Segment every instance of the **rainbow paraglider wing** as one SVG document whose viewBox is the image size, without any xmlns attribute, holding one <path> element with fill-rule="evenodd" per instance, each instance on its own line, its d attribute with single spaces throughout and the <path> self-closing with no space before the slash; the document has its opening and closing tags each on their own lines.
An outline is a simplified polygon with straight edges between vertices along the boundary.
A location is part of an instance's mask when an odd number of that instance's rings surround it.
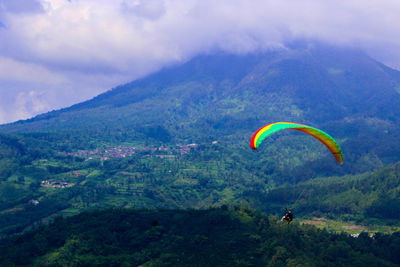
<svg viewBox="0 0 400 267">
<path fill-rule="evenodd" d="M 278 131 L 285 129 L 291 129 L 300 131 L 308 134 L 314 137 L 324 144 L 330 151 L 334 156 L 339 164 L 343 164 L 343 157 L 342 152 L 340 147 L 334 139 L 328 134 L 318 129 L 305 125 L 296 123 L 286 122 L 275 122 L 277 123 L 272 123 L 264 126 L 254 133 L 251 139 L 250 145 L 252 149 L 256 150 L 262 141 L 268 136 Z"/>
</svg>

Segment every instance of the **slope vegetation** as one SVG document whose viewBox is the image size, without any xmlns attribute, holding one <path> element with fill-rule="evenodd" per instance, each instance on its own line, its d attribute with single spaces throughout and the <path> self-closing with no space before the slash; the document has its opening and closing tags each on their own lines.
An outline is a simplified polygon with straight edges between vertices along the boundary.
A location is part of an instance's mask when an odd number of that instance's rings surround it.
<svg viewBox="0 0 400 267">
<path fill-rule="evenodd" d="M 310 226 L 277 222 L 277 219 L 247 208 L 174 211 L 176 210 L 162 211 L 109 210 L 81 214 L 67 219 L 57 218 L 53 224 L 41 227 L 26 234 L 3 241 L 0 245 L 0 264 L 7 266 L 19 265 L 56 266 L 206 266 L 294 266 L 300 265 L 315 266 L 393 266 L 399 265 L 400 241 L 400 234 L 386 235 L 376 234 L 373 239 L 366 234 L 361 234 L 357 239 L 345 234 L 330 234 Z"/>
</svg>

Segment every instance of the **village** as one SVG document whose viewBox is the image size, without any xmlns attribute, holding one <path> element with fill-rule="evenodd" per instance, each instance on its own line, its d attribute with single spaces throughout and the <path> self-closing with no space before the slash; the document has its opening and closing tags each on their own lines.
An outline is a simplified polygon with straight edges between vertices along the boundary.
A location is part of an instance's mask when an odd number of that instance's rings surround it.
<svg viewBox="0 0 400 267">
<path fill-rule="evenodd" d="M 189 153 L 192 149 L 196 149 L 199 145 L 192 143 L 194 144 L 182 145 L 177 145 L 176 148 L 170 148 L 163 146 L 157 148 L 145 147 L 136 147 L 124 146 L 120 145 L 115 147 L 109 147 L 104 149 L 84 150 L 80 150 L 76 152 L 60 152 L 61 154 L 71 156 L 85 158 L 83 159 L 87 160 L 95 159 L 104 161 L 113 158 L 124 158 L 132 155 L 136 152 L 143 151 L 148 151 L 152 153 L 163 152 L 158 154 L 154 154 L 153 156 L 164 159 L 174 159 L 179 155 L 183 155 Z M 71 187 L 75 184 L 69 182 L 57 180 L 42 180 L 40 186 L 48 188 L 62 188 Z M 80 171 L 75 171 L 72 173 L 75 177 L 81 175 Z M 91 174 L 90 172 L 86 177 L 90 176 Z"/>
<path fill-rule="evenodd" d="M 177 145 L 176 148 L 170 148 L 163 146 L 157 148 L 151 147 L 138 147 L 124 146 L 120 145 L 115 147 L 109 147 L 104 149 L 84 150 L 80 150 L 76 152 L 61 152 L 61 154 L 84 158 L 87 160 L 96 159 L 103 160 L 107 160 L 113 158 L 122 158 L 133 155 L 135 152 L 144 151 L 148 151 L 154 153 L 158 151 L 175 153 L 179 155 L 183 155 L 188 153 L 192 149 L 196 149 L 199 145 L 192 143 L 194 144 L 181 145 Z M 177 155 L 168 155 L 162 154 L 160 155 L 154 155 L 161 158 L 175 158 Z"/>
<path fill-rule="evenodd" d="M 41 186 L 43 187 L 56 188 L 63 188 L 73 186 L 73 185 L 74 184 L 63 181 L 45 180 L 41 182 Z"/>
</svg>

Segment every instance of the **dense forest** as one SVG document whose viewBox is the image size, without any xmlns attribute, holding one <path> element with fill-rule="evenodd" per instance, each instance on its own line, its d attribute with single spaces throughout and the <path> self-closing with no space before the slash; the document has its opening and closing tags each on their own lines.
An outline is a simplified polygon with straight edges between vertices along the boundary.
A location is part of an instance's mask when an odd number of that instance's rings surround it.
<svg viewBox="0 0 400 267">
<path fill-rule="evenodd" d="M 371 237 L 366 233 L 361 233 L 357 238 L 344 234 L 333 234 L 323 230 L 319 230 L 312 226 L 293 223 L 289 225 L 253 209 L 224 206 L 218 209 L 196 210 L 164 210 L 156 211 L 146 210 L 116 209 L 83 213 L 66 219 L 59 217 L 55 218 L 54 223 L 0 242 L 0 266 L 23 266 L 27 265 L 44 266 L 300 266 L 400 266 L 400 231 L 391 235 L 377 234 Z"/>
<path fill-rule="evenodd" d="M 288 205 L 303 215 L 326 216 L 334 218 L 339 216 L 343 219 L 369 222 L 371 223 L 380 219 L 385 219 L 387 224 L 398 224 L 400 218 L 398 212 L 400 209 L 400 163 L 387 167 L 373 173 L 366 173 L 359 175 L 312 179 L 306 182 L 293 185 L 285 185 L 276 187 L 265 193 L 251 191 L 251 190 L 243 192 L 244 196 L 248 196 L 257 202 L 259 207 L 264 207 L 264 210 L 274 211 L 274 206 L 277 210 L 284 205 Z"/>
</svg>

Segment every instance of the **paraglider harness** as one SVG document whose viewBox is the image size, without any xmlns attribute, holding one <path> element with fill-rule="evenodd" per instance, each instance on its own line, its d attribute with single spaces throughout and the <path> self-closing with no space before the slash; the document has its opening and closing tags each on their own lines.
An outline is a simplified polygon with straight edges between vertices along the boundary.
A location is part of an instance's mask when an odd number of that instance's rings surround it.
<svg viewBox="0 0 400 267">
<path fill-rule="evenodd" d="M 286 208 L 285 209 L 285 214 L 282 218 L 281 220 L 283 221 L 283 220 L 287 222 L 288 225 L 293 219 L 293 215 L 291 210 L 287 211 L 289 210 Z"/>
</svg>

